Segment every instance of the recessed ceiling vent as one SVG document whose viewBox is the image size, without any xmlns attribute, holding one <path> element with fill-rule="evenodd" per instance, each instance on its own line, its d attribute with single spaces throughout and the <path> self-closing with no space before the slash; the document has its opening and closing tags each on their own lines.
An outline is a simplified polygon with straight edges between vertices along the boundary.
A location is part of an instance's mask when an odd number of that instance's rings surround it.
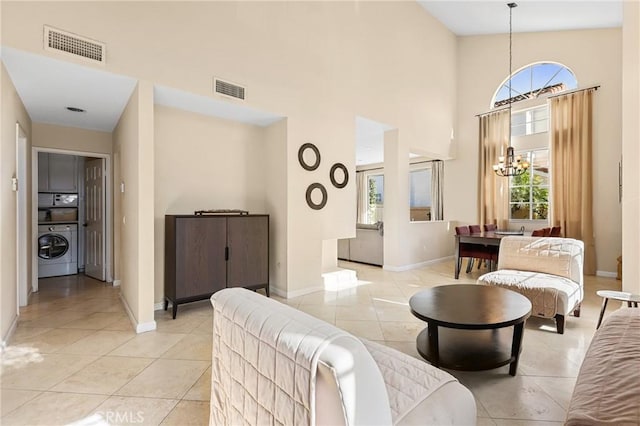
<svg viewBox="0 0 640 426">
<path fill-rule="evenodd" d="M 44 28 L 44 46 L 45 50 L 61 52 L 78 58 L 79 57 L 87 59 L 94 63 L 105 64 L 105 58 L 106 48 L 105 44 L 94 40 L 71 33 L 56 29 L 45 25 Z"/>
<path fill-rule="evenodd" d="M 222 94 L 220 95 L 231 97 L 236 99 L 245 100 L 245 87 L 226 81 L 216 78 L 214 78 L 214 89 L 215 93 Z"/>
</svg>

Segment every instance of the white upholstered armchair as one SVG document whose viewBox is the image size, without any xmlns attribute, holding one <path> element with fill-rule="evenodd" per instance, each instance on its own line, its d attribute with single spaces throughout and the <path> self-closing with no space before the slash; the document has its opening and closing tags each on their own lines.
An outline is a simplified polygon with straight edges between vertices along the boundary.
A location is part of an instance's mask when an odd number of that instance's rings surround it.
<svg viewBox="0 0 640 426">
<path fill-rule="evenodd" d="M 497 270 L 483 275 L 478 279 L 478 283 L 501 286 L 520 293 L 527 297 L 532 302 L 532 315 L 547 318 L 555 318 L 558 334 L 564 334 L 565 316 L 573 312 L 577 318 L 580 313 L 580 305 L 584 297 L 583 280 L 584 242 L 569 238 L 508 236 L 501 240 Z"/>
</svg>

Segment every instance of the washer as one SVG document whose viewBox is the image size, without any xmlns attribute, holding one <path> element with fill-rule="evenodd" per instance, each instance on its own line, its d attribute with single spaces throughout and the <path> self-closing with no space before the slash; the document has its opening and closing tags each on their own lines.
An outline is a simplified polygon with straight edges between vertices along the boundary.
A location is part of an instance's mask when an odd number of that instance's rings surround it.
<svg viewBox="0 0 640 426">
<path fill-rule="evenodd" d="M 56 276 L 77 274 L 77 234 L 78 224 L 64 224 L 60 225 L 38 225 L 38 278 Z"/>
</svg>

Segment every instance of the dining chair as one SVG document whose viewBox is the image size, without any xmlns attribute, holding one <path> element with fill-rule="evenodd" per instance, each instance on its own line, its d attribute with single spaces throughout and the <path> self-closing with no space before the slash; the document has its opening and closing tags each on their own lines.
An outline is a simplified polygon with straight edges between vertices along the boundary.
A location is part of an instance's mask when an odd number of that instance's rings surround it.
<svg viewBox="0 0 640 426">
<path fill-rule="evenodd" d="M 468 257 L 469 259 L 467 265 L 466 272 L 469 273 L 473 267 L 474 255 L 473 257 L 474 251 L 473 245 L 464 243 L 459 243 L 459 262 L 458 269 L 462 268 L 461 267 L 462 257 Z M 456 235 L 469 235 L 471 234 L 469 226 L 459 226 L 455 227 Z"/>
<path fill-rule="evenodd" d="M 532 231 L 531 237 L 532 236 L 542 236 L 547 237 L 551 236 L 551 233 L 552 229 L 547 227 L 548 228 L 543 228 Z"/>
<path fill-rule="evenodd" d="M 495 224 L 484 224 L 484 230 L 485 232 L 496 231 L 497 229 L 497 225 Z"/>
<path fill-rule="evenodd" d="M 468 226 L 457 226 L 459 227 L 455 227 L 456 235 L 466 235 L 470 234 L 470 231 Z"/>
<path fill-rule="evenodd" d="M 466 269 L 466 273 L 470 273 L 473 267 L 475 259 L 478 259 L 479 267 L 483 260 L 488 261 L 493 263 L 497 262 L 497 247 L 484 246 L 479 244 L 459 243 L 459 249 L 458 270 L 461 269 L 462 258 L 466 257 L 469 258 Z M 470 226 L 459 226 L 455 228 L 456 235 L 469 235 L 475 233 L 480 233 L 480 225 L 474 225 Z M 477 227 L 477 231 L 471 231 L 471 227 Z"/>
<path fill-rule="evenodd" d="M 477 270 L 478 268 L 479 270 L 483 263 L 486 265 L 492 260 L 486 257 L 482 256 L 478 258 L 476 258 L 476 259 L 478 263 Z M 472 235 L 473 234 L 479 234 L 483 231 L 481 231 L 481 226 L 479 225 L 469 225 L 469 229 Z M 484 251 L 490 251 L 490 247 L 486 246 Z"/>
<path fill-rule="evenodd" d="M 549 236 L 552 237 L 561 237 L 561 226 L 557 226 L 552 227 Z"/>
</svg>

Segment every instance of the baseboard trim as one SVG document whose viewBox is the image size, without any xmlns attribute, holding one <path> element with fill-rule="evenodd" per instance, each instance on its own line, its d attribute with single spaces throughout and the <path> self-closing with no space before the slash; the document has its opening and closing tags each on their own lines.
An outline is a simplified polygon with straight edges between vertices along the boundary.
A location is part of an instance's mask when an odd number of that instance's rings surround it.
<svg viewBox="0 0 640 426">
<path fill-rule="evenodd" d="M 324 291 L 324 286 L 320 286 L 293 291 L 289 292 L 290 291 L 285 291 L 272 286 L 270 286 L 270 291 L 276 295 L 286 299 L 294 298 L 303 296 L 312 293 L 320 291 Z"/>
<path fill-rule="evenodd" d="M 18 317 L 18 315 L 16 315 L 13 320 L 6 334 L 0 343 L 0 353 L 4 352 L 4 351 L 8 344 L 8 342 L 14 333 L 17 327 Z"/>
<path fill-rule="evenodd" d="M 121 292 L 119 296 L 122 302 L 126 312 L 137 334 L 155 330 L 157 326 L 155 321 L 151 321 L 144 323 L 139 323 L 133 314 L 127 302 L 122 293 Z"/>
<path fill-rule="evenodd" d="M 596 271 L 596 276 L 602 277 L 613 278 L 617 278 L 617 272 L 605 271 Z"/>
<path fill-rule="evenodd" d="M 114 280 L 112 281 L 112 285 L 115 287 L 120 287 L 121 285 L 121 280 L 117 279 L 119 280 Z"/>
<path fill-rule="evenodd" d="M 136 333 L 139 334 L 147 332 L 156 330 L 157 326 L 155 320 L 149 322 L 137 324 L 136 329 Z"/>
<path fill-rule="evenodd" d="M 427 266 L 439 263 L 453 259 L 453 256 L 446 256 L 446 257 L 435 259 L 430 260 L 418 263 L 400 266 L 383 265 L 383 270 L 395 272 L 401 272 L 416 269 Z"/>
</svg>

